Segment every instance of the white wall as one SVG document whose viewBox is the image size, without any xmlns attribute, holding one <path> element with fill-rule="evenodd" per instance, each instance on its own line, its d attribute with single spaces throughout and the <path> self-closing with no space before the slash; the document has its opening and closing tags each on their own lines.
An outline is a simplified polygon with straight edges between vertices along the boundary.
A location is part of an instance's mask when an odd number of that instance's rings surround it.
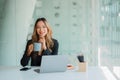
<svg viewBox="0 0 120 80">
<path fill-rule="evenodd" d="M 0 64 L 3 65 L 8 64 L 12 64 L 16 63 L 15 60 L 12 60 L 16 58 L 11 58 L 14 57 L 16 56 L 14 48 L 15 49 L 16 49 L 15 46 L 16 42 L 15 41 L 15 35 L 16 37 L 15 32 L 15 23 L 14 25 L 15 21 L 15 15 L 14 17 L 15 13 L 15 1 L 14 0 L 8 1 L 10 0 L 6 0 L 5 7 L 4 8 L 2 24 L 1 29 L 1 35 L 0 42 L 1 40 L 0 46 L 1 44 L 0 52 L 1 50 L 0 55 Z M 10 61 L 12 62 L 9 62 Z"/>
<path fill-rule="evenodd" d="M 4 10 L 3 12 L 4 16 L 3 14 L 2 26 L 0 28 L 1 33 L 0 38 L 0 65 L 20 65 L 20 60 L 23 54 L 26 42 L 26 37 L 28 33 L 28 27 L 30 26 L 32 18 L 36 0 L 6 0 Z"/>
</svg>

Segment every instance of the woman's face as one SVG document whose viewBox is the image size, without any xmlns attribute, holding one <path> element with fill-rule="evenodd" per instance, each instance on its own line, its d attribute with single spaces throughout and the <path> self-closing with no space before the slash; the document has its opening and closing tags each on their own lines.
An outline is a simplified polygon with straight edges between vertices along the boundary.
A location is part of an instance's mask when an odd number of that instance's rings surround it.
<svg viewBox="0 0 120 80">
<path fill-rule="evenodd" d="M 40 35 L 38 36 L 42 38 L 43 36 L 44 38 L 47 33 L 47 28 L 45 24 L 44 25 L 43 21 L 39 21 L 36 26 L 37 34 Z"/>
</svg>

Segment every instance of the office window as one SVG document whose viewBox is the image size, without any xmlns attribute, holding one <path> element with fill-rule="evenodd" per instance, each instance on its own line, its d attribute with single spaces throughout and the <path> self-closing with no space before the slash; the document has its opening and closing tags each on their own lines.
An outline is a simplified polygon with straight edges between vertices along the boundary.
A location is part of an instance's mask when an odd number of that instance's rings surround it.
<svg viewBox="0 0 120 80">
<path fill-rule="evenodd" d="M 102 66 L 108 66 L 108 67 L 113 73 L 118 74 L 118 72 L 120 69 L 120 68 L 116 69 L 118 68 L 115 68 L 120 66 L 120 0 L 99 0 L 100 2 L 100 17 L 101 17 L 100 21 L 101 23 L 99 29 L 99 34 L 100 32 L 99 39 L 99 44 L 100 64 Z M 115 72 L 115 69 L 119 70 Z M 116 76 L 118 77 L 117 74 Z M 119 77 L 120 79 L 120 74 Z"/>
</svg>

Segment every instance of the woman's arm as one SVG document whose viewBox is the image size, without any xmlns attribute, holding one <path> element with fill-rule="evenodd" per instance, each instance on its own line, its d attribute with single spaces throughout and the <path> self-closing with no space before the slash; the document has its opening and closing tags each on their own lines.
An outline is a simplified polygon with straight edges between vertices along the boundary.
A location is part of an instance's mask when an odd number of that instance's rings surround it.
<svg viewBox="0 0 120 80">
<path fill-rule="evenodd" d="M 21 60 L 21 64 L 22 66 L 26 66 L 28 63 L 30 59 L 30 55 L 28 55 L 28 48 L 31 43 L 32 45 L 32 40 L 29 40 L 27 43 L 25 51 Z"/>
<path fill-rule="evenodd" d="M 41 54 L 46 55 L 57 55 L 58 53 L 59 44 L 57 40 L 53 39 L 54 45 L 52 49 L 52 52 L 49 51 L 49 49 L 43 50 L 43 53 Z"/>
<path fill-rule="evenodd" d="M 57 40 L 53 39 L 54 43 L 54 45 L 52 49 L 52 53 L 50 54 L 54 55 L 57 55 L 58 53 L 59 44 Z"/>
</svg>

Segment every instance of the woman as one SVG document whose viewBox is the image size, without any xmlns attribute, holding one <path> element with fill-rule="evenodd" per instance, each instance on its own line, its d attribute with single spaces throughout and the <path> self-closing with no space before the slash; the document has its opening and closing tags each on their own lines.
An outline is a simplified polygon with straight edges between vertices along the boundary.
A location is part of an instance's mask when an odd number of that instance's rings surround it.
<svg viewBox="0 0 120 80">
<path fill-rule="evenodd" d="M 58 53 L 58 48 L 59 46 L 58 41 L 52 38 L 52 31 L 46 19 L 44 18 L 38 18 L 35 23 L 34 27 L 33 36 L 32 34 L 32 39 L 30 40 L 28 40 L 24 54 L 21 60 L 21 64 L 22 66 L 26 66 L 28 63 L 31 57 L 31 66 L 40 66 L 41 64 L 41 59 L 43 55 L 57 55 Z M 41 48 L 39 52 L 37 52 L 33 51 L 34 46 L 33 45 L 34 42 L 38 42 L 41 43 Z"/>
</svg>

